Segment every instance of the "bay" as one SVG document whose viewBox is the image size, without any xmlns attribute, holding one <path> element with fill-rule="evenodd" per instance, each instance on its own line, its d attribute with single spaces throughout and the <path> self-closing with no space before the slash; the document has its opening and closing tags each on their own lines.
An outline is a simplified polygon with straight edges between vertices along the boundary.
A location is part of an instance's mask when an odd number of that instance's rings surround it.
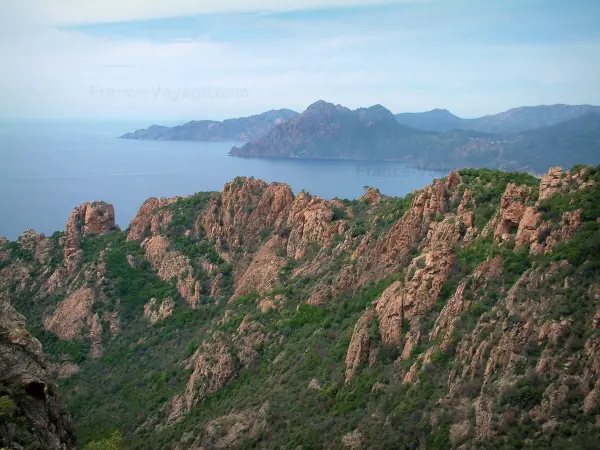
<svg viewBox="0 0 600 450">
<path fill-rule="evenodd" d="M 364 192 L 363 186 L 374 186 L 386 195 L 403 196 L 446 175 L 445 171 L 419 170 L 398 162 L 360 162 L 352 161 L 245 158 L 229 157 L 228 152 L 236 142 L 204 142 L 120 140 L 118 135 L 149 124 L 130 122 L 31 122 L 0 122 L 0 235 L 14 241 L 25 229 L 32 228 L 47 235 L 62 229 L 73 207 L 87 201 L 103 200 L 115 206 L 116 219 L 121 228 L 126 228 L 144 200 L 150 197 L 166 197 L 191 194 L 201 191 L 220 191 L 225 183 L 238 176 L 252 176 L 269 181 L 281 181 L 289 184 L 296 194 L 302 189 L 325 198 L 356 198 Z"/>
</svg>

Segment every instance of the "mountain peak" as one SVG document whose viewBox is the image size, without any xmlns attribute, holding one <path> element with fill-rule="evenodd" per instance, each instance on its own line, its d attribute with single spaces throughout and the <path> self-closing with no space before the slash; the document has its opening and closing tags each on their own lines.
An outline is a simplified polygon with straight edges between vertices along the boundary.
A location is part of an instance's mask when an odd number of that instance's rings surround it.
<svg viewBox="0 0 600 450">
<path fill-rule="evenodd" d="M 428 112 L 429 114 L 436 115 L 441 117 L 445 116 L 452 117 L 457 117 L 457 116 L 453 114 L 447 109 L 445 109 L 435 108 Z"/>
<path fill-rule="evenodd" d="M 306 108 L 305 113 L 317 113 L 328 112 L 332 113 L 336 112 L 340 109 L 340 105 L 336 105 L 332 103 L 322 100 L 318 100 Z"/>
<path fill-rule="evenodd" d="M 390 119 L 395 120 L 393 113 L 383 106 L 378 104 L 366 108 L 362 108 L 356 109 L 362 119 L 365 120 L 377 121 Z"/>
</svg>

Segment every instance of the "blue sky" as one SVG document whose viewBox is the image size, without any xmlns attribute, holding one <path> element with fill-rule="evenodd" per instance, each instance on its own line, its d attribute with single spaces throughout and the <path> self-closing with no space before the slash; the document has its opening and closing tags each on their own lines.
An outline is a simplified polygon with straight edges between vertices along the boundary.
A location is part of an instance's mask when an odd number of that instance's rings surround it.
<svg viewBox="0 0 600 450">
<path fill-rule="evenodd" d="M 24 0 L 0 5 L 0 51 L 3 57 L 0 75 L 0 118 L 26 118 L 141 119 L 151 121 L 235 117 L 283 107 L 301 110 L 320 98 L 353 108 L 380 103 L 394 112 L 419 111 L 445 107 L 459 116 L 470 117 L 499 112 L 516 106 L 561 103 L 600 103 L 600 2 L 593 0 L 429 0 L 222 0 L 215 2 L 192 0 L 121 0 L 117 2 L 84 2 L 77 0 Z"/>
</svg>

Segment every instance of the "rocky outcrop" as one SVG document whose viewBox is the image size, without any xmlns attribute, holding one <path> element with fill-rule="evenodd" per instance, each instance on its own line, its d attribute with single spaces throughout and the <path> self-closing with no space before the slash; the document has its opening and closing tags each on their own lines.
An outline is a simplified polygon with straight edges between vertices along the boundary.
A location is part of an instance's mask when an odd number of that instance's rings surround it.
<svg viewBox="0 0 600 450">
<path fill-rule="evenodd" d="M 346 367 L 345 376 L 346 383 L 349 383 L 354 374 L 355 374 L 361 363 L 369 353 L 370 347 L 371 326 L 374 316 L 374 312 L 372 309 L 368 309 L 361 317 L 354 327 L 354 331 L 349 345 L 345 362 Z"/>
<path fill-rule="evenodd" d="M 512 233 L 517 233 L 519 228 L 520 223 L 526 211 L 526 203 L 529 197 L 528 190 L 526 187 L 518 186 L 509 182 L 501 199 L 499 213 L 498 223 L 494 232 L 494 238 L 497 240 L 505 240 L 509 239 Z"/>
<path fill-rule="evenodd" d="M 271 310 L 279 311 L 282 310 L 286 302 L 286 298 L 281 294 L 277 294 L 272 297 L 262 299 L 258 304 L 257 308 L 263 313 L 267 313 Z"/>
<path fill-rule="evenodd" d="M 242 246 L 249 248 L 259 243 L 264 230 L 280 230 L 285 223 L 289 209 L 294 199 L 290 186 L 280 183 L 274 183 L 268 184 L 261 180 L 241 177 L 225 185 L 220 195 L 214 195 L 206 212 L 202 217 L 202 224 L 208 239 L 216 241 L 218 248 L 236 250 Z"/>
<path fill-rule="evenodd" d="M 447 212 L 450 193 L 447 185 L 440 180 L 435 180 L 434 184 L 425 188 L 415 196 L 408 211 L 395 223 L 387 234 L 378 239 L 372 251 L 360 259 L 357 270 L 358 285 L 363 285 L 375 279 L 380 279 L 408 262 L 412 250 L 416 248 L 420 240 L 426 233 L 433 218 L 438 214 Z"/>
<path fill-rule="evenodd" d="M 359 197 L 359 200 L 363 200 L 372 205 L 377 205 L 381 202 L 382 198 L 382 196 L 378 189 L 373 188 L 368 186 L 364 194 Z"/>
<path fill-rule="evenodd" d="M 375 307 L 379 320 L 380 331 L 382 343 L 387 346 L 398 346 L 400 343 L 400 339 L 403 329 L 404 312 L 403 307 L 404 287 L 402 282 L 396 281 L 383 292 Z"/>
<path fill-rule="evenodd" d="M 162 198 L 158 199 L 153 197 L 146 200 L 142 205 L 134 218 L 130 224 L 127 239 L 129 241 L 140 240 L 149 233 L 154 236 L 166 231 L 168 226 L 172 219 L 172 212 L 165 207 L 175 202 L 182 197 Z"/>
<path fill-rule="evenodd" d="M 215 333 L 212 340 L 202 344 L 191 357 L 189 367 L 194 368 L 184 392 L 174 397 L 169 406 L 169 415 L 166 423 L 173 423 L 180 420 L 196 405 L 202 403 L 207 396 L 220 390 L 233 379 L 241 368 L 246 368 L 255 361 L 258 356 L 257 350 L 263 346 L 268 336 L 259 323 L 252 321 L 250 316 L 245 316 L 233 337 L 228 337 L 220 333 Z"/>
<path fill-rule="evenodd" d="M 307 194 L 302 192 L 296 198 L 292 206 L 287 222 L 291 227 L 287 247 L 287 255 L 297 260 L 302 258 L 310 247 L 314 245 L 324 245 L 334 234 L 341 234 L 345 231 L 344 226 L 344 222 L 332 223 L 334 214 L 332 205 L 318 197 L 312 197 Z"/>
<path fill-rule="evenodd" d="M 56 375 L 60 379 L 64 379 L 69 378 L 80 371 L 80 366 L 72 362 L 68 361 L 65 361 L 58 364 L 54 364 L 50 366 L 52 370 Z"/>
<path fill-rule="evenodd" d="M 442 337 L 443 338 L 442 349 L 445 349 L 455 329 L 455 325 L 460 318 L 462 313 L 468 310 L 473 302 L 466 297 L 466 291 L 468 287 L 477 291 L 485 288 L 490 280 L 497 279 L 502 273 L 502 260 L 499 256 L 492 259 L 490 257 L 476 269 L 473 274 L 467 277 L 458 284 L 455 292 L 445 305 L 436 319 L 433 329 L 430 335 L 430 342 Z"/>
<path fill-rule="evenodd" d="M 66 340 L 73 340 L 83 337 L 83 328 L 87 321 L 91 316 L 92 307 L 95 301 L 94 293 L 88 286 L 83 286 L 70 294 L 67 298 L 60 302 L 53 314 L 44 321 L 44 327 L 55 334 L 60 338 Z"/>
<path fill-rule="evenodd" d="M 94 202 L 84 203 L 73 210 L 65 226 L 65 241 L 64 258 L 68 259 L 76 254 L 80 248 L 80 240 L 82 236 L 92 234 L 102 234 L 116 229 L 114 206 L 101 201 Z"/>
<path fill-rule="evenodd" d="M 583 210 L 579 209 L 575 211 L 568 211 L 563 214 L 561 222 L 561 237 L 562 241 L 566 241 L 572 237 L 582 224 L 582 211 Z"/>
<path fill-rule="evenodd" d="M 41 344 L 27 332 L 24 317 L 16 312 L 12 307 L 0 299 L 0 400 L 2 407 L 0 418 L 0 447 L 19 449 L 23 448 L 58 450 L 75 449 L 75 440 L 69 418 L 61 410 L 61 401 L 56 387 L 52 382 L 42 352 Z"/>
<path fill-rule="evenodd" d="M 286 259 L 277 255 L 276 249 L 281 247 L 281 239 L 278 237 L 274 237 L 258 250 L 248 267 L 235 283 L 235 292 L 230 301 L 233 301 L 240 296 L 246 295 L 255 292 L 261 295 L 273 290 L 277 285 L 278 278 L 280 269 L 286 264 Z"/>
<path fill-rule="evenodd" d="M 269 403 L 264 403 L 260 409 L 256 410 L 247 410 L 233 413 L 223 416 L 211 421 L 204 426 L 204 438 L 192 442 L 184 437 L 181 441 L 181 450 L 185 448 L 204 449 L 228 449 L 239 448 L 243 439 L 257 439 L 264 433 L 268 423 L 267 418 Z"/>
<path fill-rule="evenodd" d="M 547 173 L 542 176 L 540 184 L 539 196 L 539 200 L 544 200 L 549 198 L 559 192 L 562 186 L 563 172 L 562 168 L 558 167 L 551 167 Z"/>
<path fill-rule="evenodd" d="M 238 253 L 241 249 L 245 251 L 254 250 L 264 242 L 279 236 L 288 256 L 297 259 L 303 258 L 311 248 L 328 244 L 334 235 L 346 232 L 347 221 L 334 219 L 334 207 L 340 207 L 335 202 L 323 200 L 302 192 L 295 198 L 288 185 L 277 183 L 268 184 L 261 180 L 241 177 L 225 185 L 221 194 L 213 196 L 209 207 L 195 227 L 202 227 L 209 240 L 215 241 L 225 259 L 231 259 L 230 253 Z"/>
<path fill-rule="evenodd" d="M 363 439 L 362 435 L 358 429 L 355 429 L 353 432 L 345 434 L 342 438 L 342 442 L 345 447 L 351 450 L 360 450 L 363 446 Z"/>
<path fill-rule="evenodd" d="M 170 242 L 166 237 L 159 235 L 147 238 L 140 244 L 145 251 L 146 257 L 148 260 L 157 271 L 158 276 L 163 280 L 170 280 L 175 278 L 178 291 L 185 300 L 195 309 L 200 298 L 201 286 L 199 282 L 194 279 L 194 272 L 187 257 L 176 251 L 170 249 Z"/>
<path fill-rule="evenodd" d="M 194 354 L 191 359 L 193 366 L 193 372 L 188 382 L 184 393 L 175 397 L 171 403 L 168 423 L 172 423 L 178 421 L 196 404 L 204 400 L 207 395 L 217 392 L 219 390 L 232 379 L 235 373 L 235 361 L 233 356 L 229 352 L 226 343 L 218 339 L 217 341 L 203 344 Z"/>
<path fill-rule="evenodd" d="M 541 214 L 538 212 L 536 207 L 528 206 L 530 207 L 526 207 L 520 220 L 515 238 L 515 248 L 518 249 L 524 246 L 528 246 L 535 245 L 540 237 L 537 231 L 538 224 L 541 220 Z"/>
<path fill-rule="evenodd" d="M 419 316 L 428 312 L 432 309 L 453 266 L 454 260 L 454 252 L 450 249 L 434 251 L 413 260 L 407 271 L 407 275 L 405 285 L 398 281 L 394 283 L 384 291 L 380 298 L 376 303 L 375 309 L 379 318 L 379 324 L 382 344 L 388 346 L 399 346 L 404 322 L 409 323 L 411 328 L 416 328 Z M 411 345 L 409 338 L 406 345 Z M 412 333 L 413 338 L 416 333 Z"/>
<path fill-rule="evenodd" d="M 322 383 L 318 380 L 316 378 L 312 378 L 308 386 L 308 389 L 317 390 L 317 391 L 322 389 Z"/>
<path fill-rule="evenodd" d="M 311 295 L 306 301 L 307 304 L 316 305 L 323 305 L 327 302 L 331 295 L 331 287 L 323 284 L 318 284 Z"/>
<path fill-rule="evenodd" d="M 163 301 L 159 302 L 156 298 L 151 298 L 148 303 L 144 304 L 144 316 L 148 318 L 151 325 L 170 316 L 173 312 L 174 306 L 174 300 L 170 297 L 166 297 Z"/>
<path fill-rule="evenodd" d="M 30 229 L 21 234 L 21 235 L 17 241 L 23 250 L 25 250 L 31 253 L 36 261 L 41 264 L 46 264 L 50 261 L 52 250 L 52 243 L 42 234 L 36 234 L 34 230 Z"/>
</svg>

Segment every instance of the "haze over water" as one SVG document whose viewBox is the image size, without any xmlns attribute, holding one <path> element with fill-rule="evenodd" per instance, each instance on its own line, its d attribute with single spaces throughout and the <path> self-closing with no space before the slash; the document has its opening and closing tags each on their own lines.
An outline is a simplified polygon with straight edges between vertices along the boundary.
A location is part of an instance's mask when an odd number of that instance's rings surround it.
<svg viewBox="0 0 600 450">
<path fill-rule="evenodd" d="M 102 200 L 114 204 L 117 222 L 124 230 L 146 198 L 191 194 L 201 191 L 220 191 L 225 183 L 237 176 L 253 176 L 261 179 L 288 183 L 296 194 L 303 189 L 325 198 L 355 198 L 362 194 L 365 185 L 379 188 L 384 194 L 402 196 L 447 174 L 443 171 L 419 170 L 400 163 L 386 163 L 320 160 L 250 159 L 229 157 L 228 153 L 234 142 L 141 141 L 118 139 L 118 135 L 149 124 L 145 123 L 35 122 L 0 122 L 0 236 L 13 240 L 29 227 L 48 235 L 62 229 L 74 206 L 87 201 Z"/>
</svg>

